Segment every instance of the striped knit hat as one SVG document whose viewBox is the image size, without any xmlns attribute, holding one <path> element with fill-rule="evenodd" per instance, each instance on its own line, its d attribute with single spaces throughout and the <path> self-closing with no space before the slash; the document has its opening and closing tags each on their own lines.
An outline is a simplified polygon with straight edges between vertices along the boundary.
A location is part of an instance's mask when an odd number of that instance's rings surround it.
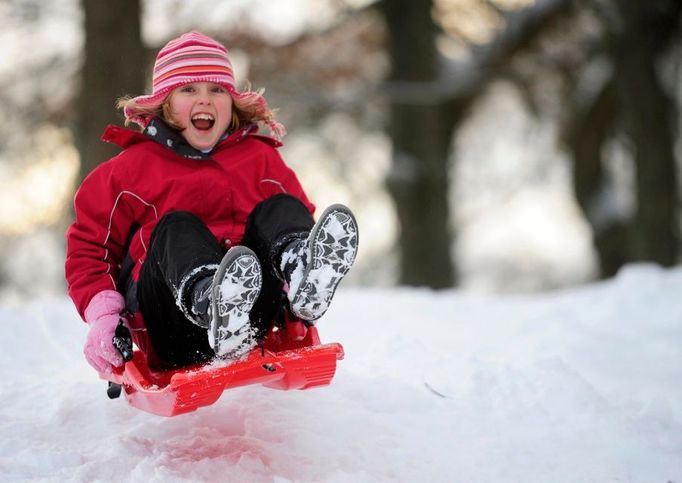
<svg viewBox="0 0 682 483">
<path fill-rule="evenodd" d="M 173 90 L 183 85 L 196 82 L 211 82 L 224 87 L 232 97 L 235 105 L 250 104 L 249 111 L 254 112 L 256 119 L 262 119 L 270 129 L 273 136 L 279 139 L 285 134 L 283 126 L 271 117 L 267 103 L 261 95 L 255 92 L 237 92 L 232 66 L 226 48 L 215 40 L 197 31 L 192 31 L 170 41 L 159 51 L 154 64 L 152 87 L 152 94 L 135 97 L 124 109 L 126 119 L 136 123 L 142 127 L 146 127 L 152 117 L 148 112 L 137 110 L 136 106 L 154 109 L 158 108 Z"/>
</svg>

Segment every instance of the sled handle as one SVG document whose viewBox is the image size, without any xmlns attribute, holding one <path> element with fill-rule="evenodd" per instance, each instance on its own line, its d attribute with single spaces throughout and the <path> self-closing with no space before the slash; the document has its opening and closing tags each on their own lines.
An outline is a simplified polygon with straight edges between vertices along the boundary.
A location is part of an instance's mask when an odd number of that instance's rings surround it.
<svg viewBox="0 0 682 483">
<path fill-rule="evenodd" d="M 132 338 L 129 329 L 125 326 L 123 318 L 121 318 L 116 328 L 114 338 L 113 336 L 112 342 L 113 346 L 117 349 L 125 361 L 127 362 L 133 359 L 133 347 Z"/>
</svg>

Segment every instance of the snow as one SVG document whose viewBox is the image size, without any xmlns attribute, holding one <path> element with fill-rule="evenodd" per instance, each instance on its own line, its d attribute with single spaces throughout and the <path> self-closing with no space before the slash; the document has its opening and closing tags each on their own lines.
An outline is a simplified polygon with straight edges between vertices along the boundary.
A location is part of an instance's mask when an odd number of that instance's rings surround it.
<svg viewBox="0 0 682 483">
<path fill-rule="evenodd" d="M 682 482 L 682 268 L 663 270 L 647 264 L 627 267 L 612 281 L 557 292 L 522 296 L 491 296 L 459 291 L 341 288 L 327 314 L 318 324 L 323 341 L 341 341 L 347 353 L 331 386 L 307 391 L 282 392 L 255 386 L 227 391 L 215 405 L 175 418 L 161 418 L 130 408 L 123 398 L 111 402 L 105 395 L 106 386 L 86 364 L 81 352 L 87 330 L 66 298 L 43 298 L 26 304 L 6 303 L 0 308 L 0 323 L 4 329 L 0 345 L 0 472 L 3 481 L 117 481 L 358 482 Z"/>
</svg>

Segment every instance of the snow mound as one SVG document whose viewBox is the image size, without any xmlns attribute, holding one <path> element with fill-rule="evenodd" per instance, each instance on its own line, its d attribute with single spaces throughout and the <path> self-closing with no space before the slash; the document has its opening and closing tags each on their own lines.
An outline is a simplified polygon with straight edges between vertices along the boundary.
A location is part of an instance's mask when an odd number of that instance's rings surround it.
<svg viewBox="0 0 682 483">
<path fill-rule="evenodd" d="M 123 399 L 108 401 L 105 385 L 86 364 L 81 352 L 86 330 L 67 299 L 43 299 L 24 305 L 6 305 L 0 309 L 0 323 L 4 329 L 0 345 L 0 471 L 3 481 L 98 481 L 377 482 L 389 481 L 472 482 L 659 482 L 682 481 L 682 269 L 664 270 L 649 265 L 630 266 L 612 281 L 566 291 L 536 295 L 494 297 L 455 291 L 342 289 L 319 326 L 323 340 L 343 343 L 347 358 L 339 363 L 336 379 L 330 387 L 306 391 L 279 392 L 256 386 L 227 391 L 215 405 L 177 418 L 161 418 L 129 408 Z"/>
</svg>

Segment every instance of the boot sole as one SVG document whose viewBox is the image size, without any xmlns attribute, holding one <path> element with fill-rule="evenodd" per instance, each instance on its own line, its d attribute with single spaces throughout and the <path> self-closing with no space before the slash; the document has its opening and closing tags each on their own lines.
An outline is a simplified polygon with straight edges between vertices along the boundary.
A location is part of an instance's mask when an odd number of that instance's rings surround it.
<svg viewBox="0 0 682 483">
<path fill-rule="evenodd" d="M 320 318 L 326 312 L 338 286 L 350 269 L 356 257 L 358 246 L 358 227 L 354 215 L 345 205 L 336 204 L 328 207 L 323 213 L 311 231 L 307 251 L 308 263 L 302 275 L 300 282 L 294 290 L 294 295 L 290 297 L 290 307 L 293 314 L 300 319 L 312 322 Z"/>
<path fill-rule="evenodd" d="M 256 345 L 255 332 L 250 323 L 249 314 L 260 292 L 262 281 L 262 270 L 257 257 L 251 250 L 243 246 L 236 246 L 229 250 L 221 262 L 214 276 L 212 291 L 212 316 L 208 332 L 209 336 L 209 343 L 219 357 L 238 357 L 246 353 Z"/>
</svg>

